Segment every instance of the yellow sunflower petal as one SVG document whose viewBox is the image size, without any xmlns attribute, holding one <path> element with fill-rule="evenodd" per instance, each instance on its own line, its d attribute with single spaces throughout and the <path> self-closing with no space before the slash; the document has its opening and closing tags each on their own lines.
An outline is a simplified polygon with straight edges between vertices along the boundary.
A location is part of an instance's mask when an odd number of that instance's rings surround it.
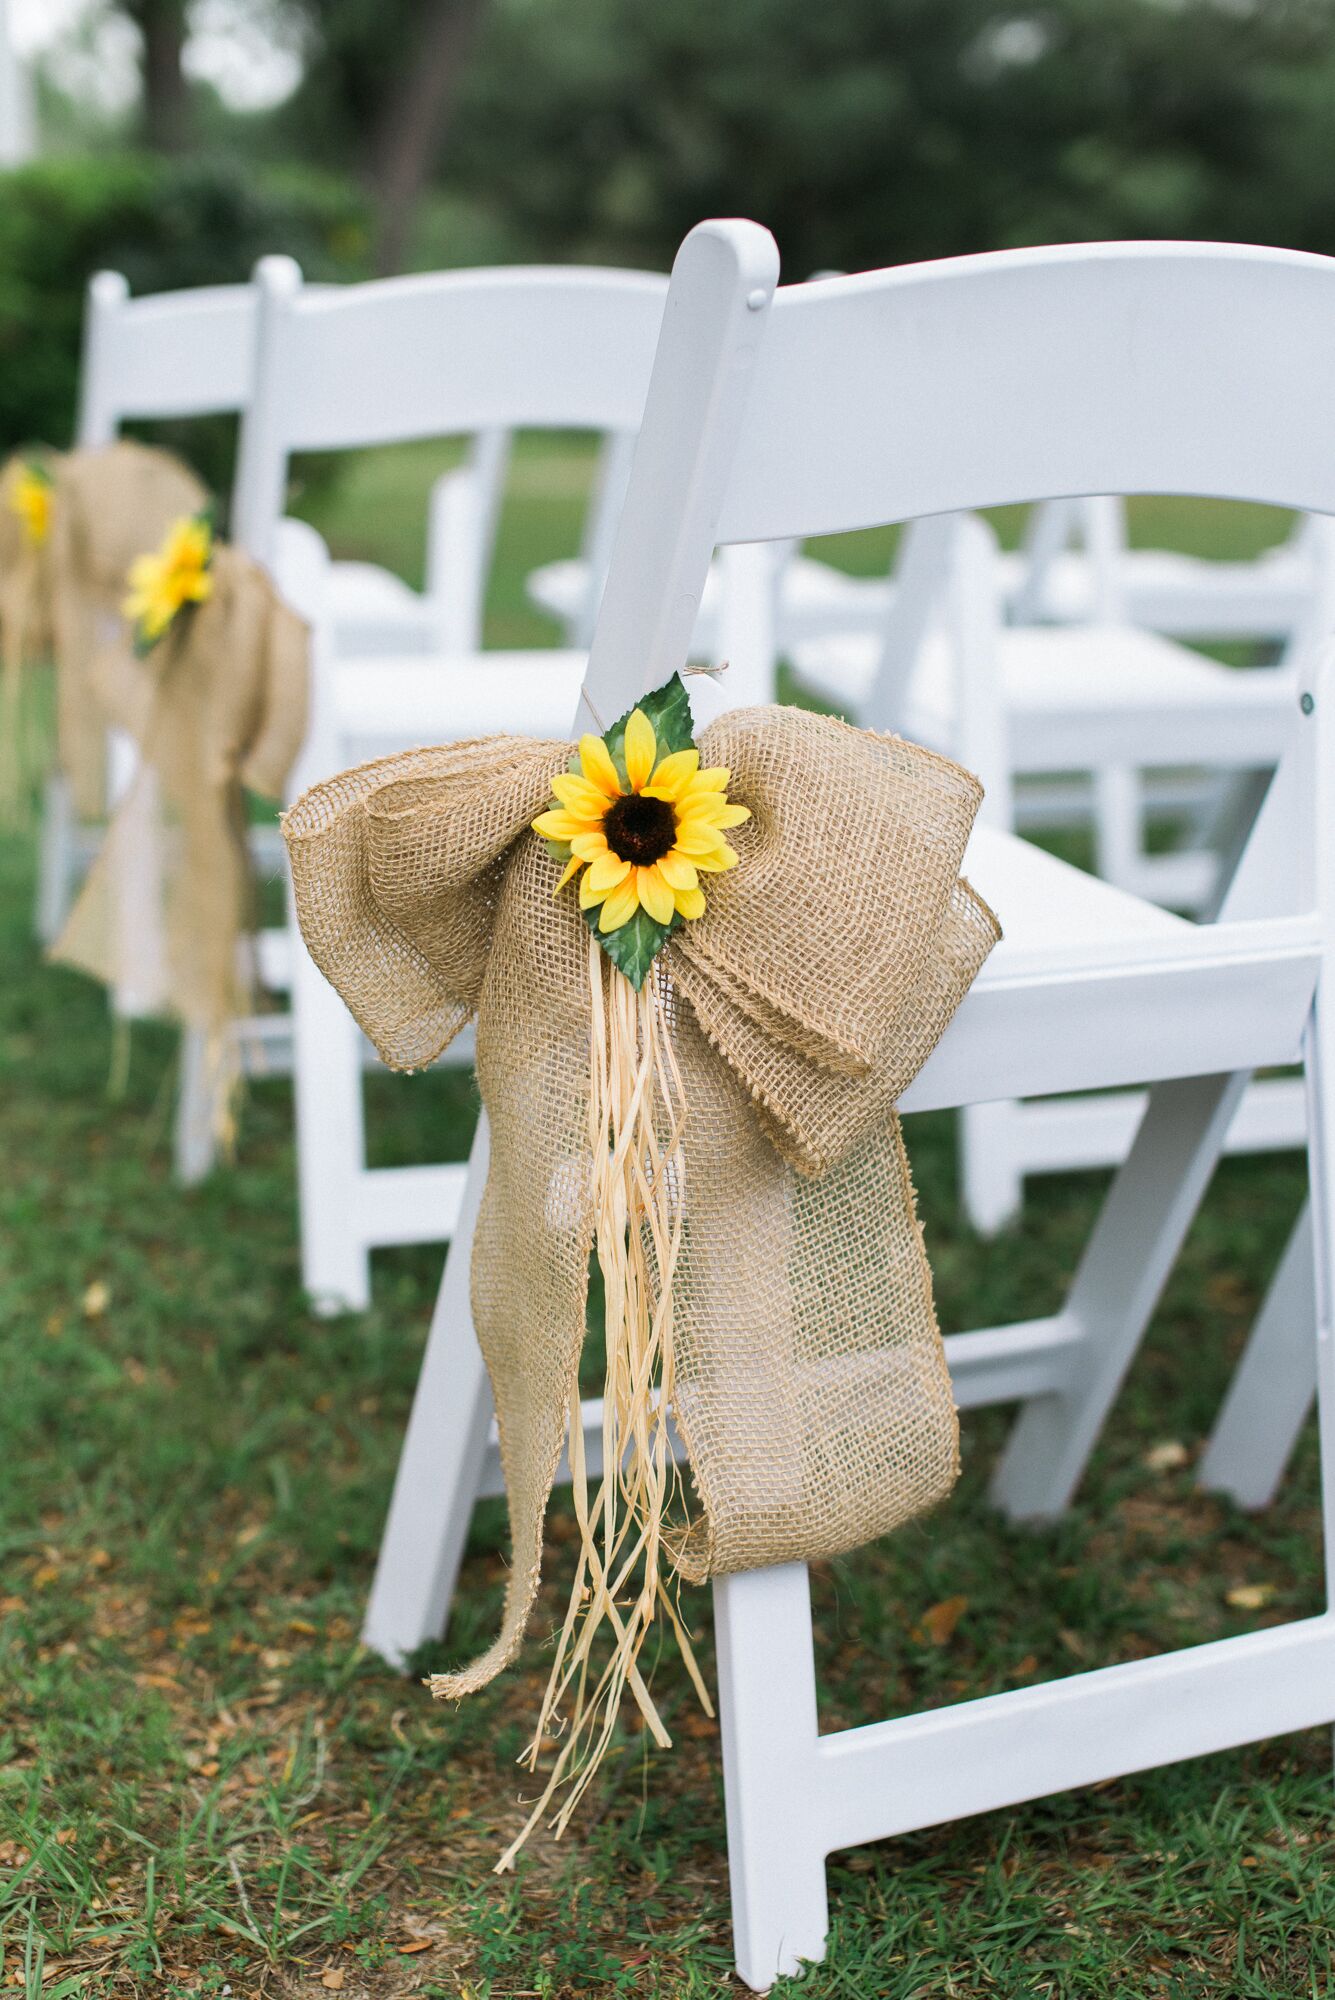
<svg viewBox="0 0 1335 2000">
<path fill-rule="evenodd" d="M 729 767 L 710 767 L 697 772 L 691 784 L 691 791 L 725 791 L 731 774 Z"/>
<path fill-rule="evenodd" d="M 716 849 L 708 854 L 697 857 L 696 865 L 703 872 L 724 872 L 737 865 L 738 857 L 736 853 L 727 843 L 720 840 Z"/>
<path fill-rule="evenodd" d="M 652 775 L 652 780 L 644 789 L 646 795 L 674 802 L 686 791 L 698 768 L 699 762 L 698 748 L 690 747 L 667 755 L 659 762 Z"/>
<path fill-rule="evenodd" d="M 639 792 L 650 779 L 654 769 L 657 747 L 653 725 L 640 709 L 636 707 L 627 722 L 624 740 L 624 754 L 631 791 Z"/>
<path fill-rule="evenodd" d="M 627 881 L 611 892 L 603 903 L 598 926 L 600 933 L 605 934 L 622 927 L 634 914 L 639 902 L 634 876 L 630 876 Z"/>
<path fill-rule="evenodd" d="M 632 864 L 607 849 L 590 865 L 589 876 L 591 887 L 604 893 L 619 886 L 629 875 Z"/>
<path fill-rule="evenodd" d="M 589 831 L 587 823 L 576 818 L 566 810 L 551 809 L 538 816 L 531 824 L 533 830 L 547 838 L 563 841 L 571 839 L 577 833 Z"/>
<path fill-rule="evenodd" d="M 570 773 L 560 773 L 552 779 L 552 791 L 559 801 L 580 818 L 587 821 L 598 821 L 605 813 L 609 803 L 606 793 L 584 778 Z"/>
<path fill-rule="evenodd" d="M 577 873 L 583 864 L 579 859 L 572 857 L 566 866 L 553 892 L 554 898 Z"/>
<path fill-rule="evenodd" d="M 743 824 L 751 817 L 750 809 L 736 803 L 726 802 L 719 813 L 714 817 L 713 823 L 716 828 L 727 829 Z"/>
<path fill-rule="evenodd" d="M 675 910 L 674 893 L 655 866 L 641 866 L 636 871 L 636 887 L 639 903 L 656 922 L 669 923 Z"/>
<path fill-rule="evenodd" d="M 677 911 L 688 920 L 698 919 L 705 912 L 706 900 L 702 891 L 697 887 L 690 889 L 678 889 L 674 891 L 674 900 Z"/>
<path fill-rule="evenodd" d="M 698 863 L 701 857 L 716 854 L 725 846 L 721 834 L 708 825 L 700 824 L 689 824 L 678 828 L 673 850 Z"/>
<path fill-rule="evenodd" d="M 611 891 L 607 889 L 596 888 L 591 885 L 591 870 L 587 870 L 581 880 L 579 890 L 579 907 L 583 911 L 602 903 Z"/>
<path fill-rule="evenodd" d="M 673 891 L 689 891 L 698 887 L 695 863 L 675 848 L 657 862 L 658 870 Z"/>
<path fill-rule="evenodd" d="M 582 861 L 593 862 L 608 851 L 605 838 L 601 830 L 584 828 L 570 837 L 571 853 Z"/>
<path fill-rule="evenodd" d="M 709 793 L 689 797 L 673 806 L 679 825 L 694 825 L 715 826 L 728 803 L 722 794 Z"/>
<path fill-rule="evenodd" d="M 609 800 L 622 795 L 620 778 L 606 745 L 601 737 L 587 733 L 580 738 L 579 749 L 580 762 L 585 779 Z"/>
</svg>

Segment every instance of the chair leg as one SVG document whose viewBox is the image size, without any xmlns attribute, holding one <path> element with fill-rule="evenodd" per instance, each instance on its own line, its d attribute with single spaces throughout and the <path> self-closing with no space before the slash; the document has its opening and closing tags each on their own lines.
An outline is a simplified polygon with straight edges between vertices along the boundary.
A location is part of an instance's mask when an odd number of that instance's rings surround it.
<svg viewBox="0 0 1335 2000">
<path fill-rule="evenodd" d="M 1065 1386 L 1027 1402 L 1013 1428 L 993 1481 L 993 1499 L 1014 1520 L 1055 1518 L 1067 1506 L 1145 1330 L 1224 1145 L 1230 1123 L 1248 1078 L 1246 1071 L 1228 1075 L 1175 1080 L 1154 1086 L 1131 1152 L 1115 1180 L 1080 1263 L 1063 1315 L 1079 1333 Z"/>
<path fill-rule="evenodd" d="M 208 1054 L 208 1039 L 201 1030 L 185 1028 L 181 1033 L 180 1064 L 173 1137 L 174 1170 L 178 1183 L 188 1188 L 199 1184 L 208 1176 L 216 1163 L 217 1151 L 214 1086 Z"/>
<path fill-rule="evenodd" d="M 490 1386 L 473 1328 L 469 1296 L 472 1241 L 487 1171 L 488 1133 L 485 1115 L 478 1121 L 461 1215 L 451 1242 L 399 1463 L 362 1635 L 365 1645 L 399 1668 L 418 1646 L 443 1634 L 481 1478 L 492 1410 Z"/>
<path fill-rule="evenodd" d="M 1325 1573 L 1328 1613 L 1335 1605 L 1335 995 L 1329 983 L 1335 970 L 1329 951 L 1318 984 L 1305 1050 L 1309 1158 L 1316 1338 L 1315 1343 Z"/>
<path fill-rule="evenodd" d="M 1101 879 L 1136 893 L 1143 852 L 1143 836 L 1139 776 L 1135 768 L 1115 764 L 1097 769 L 1093 775 L 1095 871 Z"/>
<path fill-rule="evenodd" d="M 959 1172 L 962 1204 L 968 1221 L 979 1237 L 992 1238 L 1019 1218 L 1023 1205 L 1024 1181 L 1015 1144 L 1016 1107 L 1008 1101 L 963 1106 L 958 1115 Z"/>
<path fill-rule="evenodd" d="M 69 785 L 63 776 L 56 774 L 47 779 L 43 799 L 38 867 L 35 925 L 38 941 L 45 946 L 53 944 L 63 928 L 70 906 L 75 870 L 75 820 Z"/>
<path fill-rule="evenodd" d="M 370 1304 L 370 1255 L 360 1223 L 358 1196 L 365 1155 L 360 1033 L 335 989 L 326 983 L 307 954 L 294 922 L 292 928 L 293 1073 L 302 1276 L 313 1310 L 321 1314 L 365 1310 Z"/>
<path fill-rule="evenodd" d="M 1273 1501 L 1316 1391 L 1316 1360 L 1312 1334 L 1316 1319 L 1313 1224 L 1310 1202 L 1305 1204 L 1292 1232 L 1215 1425 L 1200 1466 L 1199 1482 L 1205 1489 L 1225 1492 L 1243 1509 L 1260 1510 Z"/>
<path fill-rule="evenodd" d="M 798 1972 L 802 1961 L 820 1961 L 825 1955 L 828 1914 L 824 1850 L 814 1830 L 817 1820 L 814 1789 L 818 1720 L 808 1572 L 802 1563 L 716 1578 L 713 1588 L 729 1866 L 736 1966 L 739 1976 L 752 1990 L 765 1992 L 777 1977 Z"/>
</svg>

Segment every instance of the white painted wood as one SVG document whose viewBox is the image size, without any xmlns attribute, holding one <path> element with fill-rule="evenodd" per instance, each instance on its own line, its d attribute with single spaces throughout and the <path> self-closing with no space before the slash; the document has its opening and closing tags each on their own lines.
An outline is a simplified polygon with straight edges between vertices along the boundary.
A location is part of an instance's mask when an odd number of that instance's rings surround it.
<svg viewBox="0 0 1335 2000">
<path fill-rule="evenodd" d="M 1306 1203 L 1292 1232 L 1199 1466 L 1199 1480 L 1204 1489 L 1226 1492 L 1241 1508 L 1262 1510 L 1274 1499 L 1316 1392 L 1314 1245 L 1310 1202 Z"/>
<path fill-rule="evenodd" d="M 1246 1071 L 1229 1076 L 1192 1076 L 1158 1085 L 1150 1094 L 1147 1111 L 1080 1262 L 1063 1314 L 1081 1334 L 1060 1389 L 1027 1401 L 992 1479 L 993 1500 L 1014 1520 L 1055 1518 L 1069 1504 L 1094 1444 L 1145 1331 L 1214 1168 L 1247 1079 Z"/>
<path fill-rule="evenodd" d="M 36 935 L 43 946 L 52 945 L 62 928 L 69 901 L 69 884 L 78 870 L 78 827 L 68 782 L 59 772 L 48 776 L 44 787 L 39 842 L 35 920 Z"/>
<path fill-rule="evenodd" d="M 794 1800 L 801 1797 L 804 1817 L 812 1791 L 802 1766 L 819 1742 L 815 1672 L 807 1572 L 802 1564 L 716 1578 L 713 1591 L 729 1866 L 736 1965 L 741 1980 L 761 1991 L 777 1977 L 799 1972 L 802 1961 L 823 1959 L 828 1917 L 824 1845 L 807 1831 L 793 1837 Z"/>
<path fill-rule="evenodd" d="M 965 1106 L 960 1114 L 966 1131 L 959 1152 L 965 1210 L 976 1230 L 986 1238 L 1011 1224 L 1020 1214 L 1026 1177 L 1095 1169 L 1126 1158 L 1148 1101 L 1142 1091 L 1116 1091 L 1091 1097 L 1039 1099 Z M 1255 1081 L 1245 1093 L 1227 1135 L 1225 1153 L 1236 1154 L 1293 1150 L 1302 1146 L 1305 1123 L 1305 1095 L 1301 1079 L 1284 1077 Z"/>
<path fill-rule="evenodd" d="M 751 388 L 717 540 L 746 541 L 847 531 L 869 523 L 1068 494 L 1182 492 L 1330 512 L 1335 498 L 1335 411 L 1308 401 L 1323 345 L 1328 259 L 1303 253 L 1227 244 L 1109 243 L 990 253 L 786 288 L 779 296 Z M 1223 426 L 1219 409 L 1243 410 L 1246 418 Z"/>
<path fill-rule="evenodd" d="M 476 1131 L 463 1204 L 456 1222 L 397 1473 L 362 1634 L 363 1642 L 392 1665 L 399 1666 L 423 1643 L 442 1634 L 464 1549 L 473 1503 L 481 1487 L 492 1409 L 490 1386 L 472 1325 L 469 1286 L 473 1236 L 485 1182 L 489 1143 L 485 1115 Z"/>
<path fill-rule="evenodd" d="M 1335 1618 L 1327 1614 L 1151 1658 L 1128 1662 L 818 1739 L 815 1754 L 813 1821 L 806 1839 L 836 1848 L 897 1834 L 1311 1726 L 1330 1720 Z"/>
</svg>

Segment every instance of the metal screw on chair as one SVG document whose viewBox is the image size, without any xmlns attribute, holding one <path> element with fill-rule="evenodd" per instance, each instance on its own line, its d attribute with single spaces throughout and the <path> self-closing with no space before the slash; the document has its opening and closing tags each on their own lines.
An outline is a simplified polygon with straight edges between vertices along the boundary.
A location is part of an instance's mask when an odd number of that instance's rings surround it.
<svg viewBox="0 0 1335 2000">
<path fill-rule="evenodd" d="M 1304 716 L 1309 716 L 1314 712 L 1315 702 L 1312 693 L 1304 691 L 1301 695 L 1299 701 L 1300 710 Z"/>
</svg>

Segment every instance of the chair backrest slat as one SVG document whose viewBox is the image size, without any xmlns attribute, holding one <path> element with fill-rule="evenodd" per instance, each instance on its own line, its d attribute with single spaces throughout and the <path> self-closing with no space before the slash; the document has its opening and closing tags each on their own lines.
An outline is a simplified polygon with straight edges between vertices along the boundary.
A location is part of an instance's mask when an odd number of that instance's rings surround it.
<svg viewBox="0 0 1335 2000">
<path fill-rule="evenodd" d="M 131 298 L 123 276 L 105 271 L 92 279 L 88 291 L 77 442 L 88 449 L 112 442 L 124 421 L 190 417 L 240 410 L 249 399 L 254 363 L 256 296 L 251 284 L 216 286 Z"/>
<path fill-rule="evenodd" d="M 266 560 L 283 503 L 288 458 L 295 451 L 352 449 L 378 444 L 518 428 L 638 430 L 656 349 L 668 281 L 654 274 L 573 268 L 515 267 L 418 275 L 317 292 L 298 288 L 278 263 L 257 268 L 260 304 L 256 394 L 243 437 L 237 496 L 237 537 Z"/>
<path fill-rule="evenodd" d="M 1335 404 L 1326 387 L 1335 321 L 1335 259 L 1226 245 L 1104 244 L 996 254 L 772 290 L 778 257 L 767 231 L 736 221 L 703 223 L 687 237 L 676 262 L 640 438 L 590 657 L 585 704 L 608 720 L 686 662 L 694 616 L 715 545 L 823 534 L 1012 502 L 1073 495 L 1147 491 L 1243 498 L 1335 516 Z M 1317 779 L 1310 751 L 1286 757 L 1280 775 L 1296 806 L 1287 823 L 1312 825 Z"/>
<path fill-rule="evenodd" d="M 1066 495 L 1152 492 L 1246 499 L 1319 512 L 1335 512 L 1335 400 L 1329 392 L 1335 261 L 1316 255 L 1238 245 L 1155 242 L 1094 244 L 994 253 L 784 288 L 775 298 L 717 531 L 721 542 L 835 533 L 877 522 Z"/>
</svg>

